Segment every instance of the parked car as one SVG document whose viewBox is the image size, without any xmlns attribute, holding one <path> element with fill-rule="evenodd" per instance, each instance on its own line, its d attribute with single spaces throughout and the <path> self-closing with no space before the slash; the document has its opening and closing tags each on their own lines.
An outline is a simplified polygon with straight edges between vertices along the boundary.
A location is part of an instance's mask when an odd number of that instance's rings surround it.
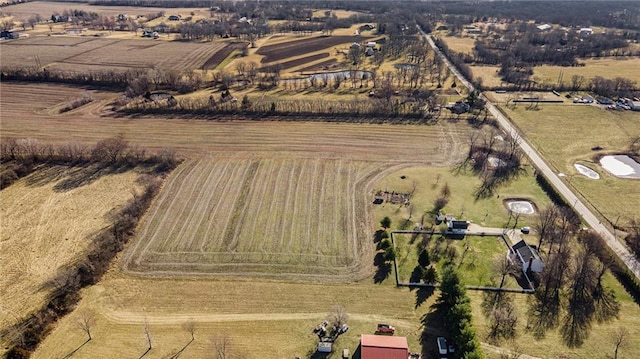
<svg viewBox="0 0 640 359">
<path fill-rule="evenodd" d="M 443 337 L 439 337 L 437 338 L 437 342 L 439 353 L 439 354 L 444 355 L 446 355 L 448 352 L 447 342 L 445 338 Z"/>
<path fill-rule="evenodd" d="M 521 228 L 521 233 L 525 234 L 529 234 L 530 232 L 530 227 L 526 226 Z"/>
<path fill-rule="evenodd" d="M 378 324 L 377 327 L 376 331 L 377 333 L 394 334 L 395 330 L 396 329 L 392 326 L 385 324 Z"/>
</svg>

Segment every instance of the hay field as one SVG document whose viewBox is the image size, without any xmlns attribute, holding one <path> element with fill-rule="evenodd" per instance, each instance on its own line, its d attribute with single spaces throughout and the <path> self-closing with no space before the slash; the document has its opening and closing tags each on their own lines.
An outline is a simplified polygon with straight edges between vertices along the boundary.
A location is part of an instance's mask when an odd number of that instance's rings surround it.
<svg viewBox="0 0 640 359">
<path fill-rule="evenodd" d="M 473 48 L 475 45 L 475 39 L 470 37 L 446 36 L 442 36 L 441 38 L 447 45 L 450 49 L 458 53 L 473 54 Z"/>
<path fill-rule="evenodd" d="M 36 66 L 36 58 L 38 58 L 42 66 L 53 69 L 77 71 L 79 66 L 85 71 L 114 70 L 137 68 L 147 69 L 156 68 L 180 70 L 199 69 L 206 65 L 215 67 L 208 60 L 228 45 L 224 42 L 210 43 L 200 43 L 169 41 L 156 41 L 149 39 L 124 40 L 74 37 L 54 37 L 34 37 L 6 43 L 0 43 L 0 50 L 3 54 L 2 65 L 8 67 L 21 67 L 27 65 Z"/>
<path fill-rule="evenodd" d="M 640 68 L 640 58 L 624 58 L 620 59 L 610 58 L 579 60 L 586 65 L 584 67 L 566 67 L 545 65 L 541 66 L 537 66 L 533 68 L 534 71 L 533 78 L 537 78 L 543 82 L 557 83 L 561 70 L 563 74 L 563 81 L 568 84 L 572 83 L 570 78 L 574 75 L 582 76 L 587 79 L 599 76 L 610 79 L 621 77 L 635 81 L 640 85 L 640 71 L 637 70 Z"/>
<path fill-rule="evenodd" d="M 595 157 L 600 154 L 625 152 L 633 139 L 640 136 L 640 123 L 638 113 L 630 111 L 614 111 L 604 110 L 594 106 L 544 105 L 537 111 L 526 110 L 526 105 L 519 105 L 514 109 L 500 107 L 525 134 L 527 138 L 540 152 L 556 171 L 567 174 L 566 180 L 572 187 L 576 188 L 598 211 L 612 222 L 619 216 L 625 219 L 637 217 L 637 203 L 640 203 L 640 189 L 637 180 L 616 178 L 602 169 Z M 586 165 L 600 174 L 601 180 L 592 180 L 580 175 L 572 165 L 577 162 Z M 601 146 L 603 151 L 593 151 L 591 147 Z"/>
<path fill-rule="evenodd" d="M 484 86 L 491 87 L 497 87 L 501 86 L 503 82 L 498 75 L 498 71 L 500 70 L 500 66 L 484 66 L 470 65 L 470 66 L 474 81 L 481 77 L 483 80 L 482 82 Z"/>
<path fill-rule="evenodd" d="M 39 170 L 5 189 L 0 192 L 0 259 L 3 269 L 0 278 L 0 328 L 6 328 L 42 305 L 44 300 L 52 289 L 45 284 L 56 275 L 57 270 L 72 263 L 83 254 L 92 238 L 110 223 L 108 216 L 113 213 L 131 197 L 131 190 L 137 188 L 134 182 L 138 175 L 134 171 L 104 176 L 96 172 L 96 180 L 85 185 L 68 190 L 60 189 L 61 185 L 80 176 L 83 169 L 53 166 Z"/>
<path fill-rule="evenodd" d="M 143 274 L 208 274 L 242 276 L 256 274 L 260 276 L 284 278 L 289 277 L 337 280 L 342 279 L 352 280 L 362 272 L 361 258 L 367 251 L 370 235 L 366 219 L 367 200 L 365 190 L 367 184 L 380 170 L 377 163 L 329 159 L 223 159 L 209 158 L 184 163 L 172 177 L 146 219 L 134 246 L 127 252 L 125 265 L 128 271 Z"/>
</svg>

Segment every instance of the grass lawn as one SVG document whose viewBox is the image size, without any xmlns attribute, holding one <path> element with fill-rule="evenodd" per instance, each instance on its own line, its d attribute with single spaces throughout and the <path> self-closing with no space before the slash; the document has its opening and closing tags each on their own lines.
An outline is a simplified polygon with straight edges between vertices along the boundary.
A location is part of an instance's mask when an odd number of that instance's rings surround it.
<svg viewBox="0 0 640 359">
<path fill-rule="evenodd" d="M 400 282 L 417 282 L 417 280 L 411 280 L 412 273 L 418 264 L 418 256 L 423 247 L 421 243 L 425 237 L 428 242 L 427 248 L 430 254 L 430 258 L 433 262 L 438 258 L 433 255 L 434 251 L 444 253 L 450 247 L 454 247 L 457 254 L 454 264 L 458 270 L 462 281 L 465 285 L 480 286 L 490 285 L 491 279 L 499 275 L 493 267 L 496 260 L 505 256 L 508 249 L 502 238 L 494 236 L 467 236 L 463 239 L 445 239 L 438 233 L 433 235 L 417 236 L 413 241 L 411 235 L 394 234 L 394 240 L 396 251 L 396 262 L 398 266 L 398 276 Z M 521 289 L 513 278 L 507 278 L 504 287 Z M 444 255 L 440 255 L 437 266 L 439 274 L 447 261 Z"/>
<path fill-rule="evenodd" d="M 413 229 L 416 224 L 422 221 L 424 226 L 428 227 L 434 220 L 429 212 L 433 210 L 435 199 L 440 196 L 443 187 L 447 183 L 451 191 L 451 196 L 449 201 L 442 211 L 445 214 L 452 214 L 457 218 L 467 220 L 488 227 L 504 227 L 510 217 L 502 201 L 508 198 L 526 198 L 535 202 L 538 208 L 546 207 L 550 202 L 542 190 L 537 184 L 529 166 L 525 166 L 524 173 L 507 184 L 499 187 L 493 197 L 475 200 L 473 194 L 475 190 L 482 183 L 478 177 L 469 172 L 456 173 L 455 169 L 443 167 L 429 167 L 422 166 L 408 168 L 394 172 L 383 178 L 374 189 L 407 193 L 413 192 L 410 201 L 410 206 L 387 203 L 376 206 L 374 210 L 374 218 L 379 220 L 388 215 L 392 220 L 392 229 Z M 536 217 L 522 215 L 519 220 L 518 226 L 533 225 Z M 405 175 L 405 179 L 400 178 Z"/>
<path fill-rule="evenodd" d="M 633 139 L 640 136 L 640 117 L 637 112 L 625 111 L 609 111 L 590 106 L 544 105 L 537 111 L 526 110 L 526 106 L 519 105 L 515 108 L 501 107 L 522 131 L 526 137 L 542 154 L 555 170 L 566 174 L 565 180 L 576 189 L 600 212 L 613 223 L 619 215 L 624 219 L 632 218 L 637 215 L 637 203 L 640 203 L 640 187 L 637 180 L 617 178 L 602 169 L 597 160 L 597 156 L 609 153 L 624 153 Z M 600 180 L 592 180 L 580 175 L 574 167 L 574 162 L 587 166 L 600 174 Z M 593 146 L 603 147 L 602 151 L 592 151 Z M 611 199 L 620 198 L 620 193 L 624 194 L 622 201 Z"/>
</svg>

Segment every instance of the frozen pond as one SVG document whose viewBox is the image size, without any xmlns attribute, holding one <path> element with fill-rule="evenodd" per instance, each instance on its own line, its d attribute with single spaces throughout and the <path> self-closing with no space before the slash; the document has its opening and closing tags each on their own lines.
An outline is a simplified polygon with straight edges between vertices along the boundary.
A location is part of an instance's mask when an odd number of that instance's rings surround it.
<svg viewBox="0 0 640 359">
<path fill-rule="evenodd" d="M 574 164 L 574 166 L 578 171 L 581 174 L 591 179 L 599 179 L 600 177 L 598 173 L 590 168 L 580 164 Z"/>
<path fill-rule="evenodd" d="M 505 200 L 505 204 L 508 209 L 515 213 L 524 214 L 532 214 L 536 213 L 535 206 L 531 201 L 525 200 L 520 200 L 515 199 L 511 200 Z"/>
<path fill-rule="evenodd" d="M 605 156 L 600 159 L 600 163 L 603 168 L 610 173 L 617 177 L 622 178 L 629 178 L 636 179 L 640 178 L 640 164 L 630 157 L 626 155 L 615 155 L 611 156 Z"/>
</svg>

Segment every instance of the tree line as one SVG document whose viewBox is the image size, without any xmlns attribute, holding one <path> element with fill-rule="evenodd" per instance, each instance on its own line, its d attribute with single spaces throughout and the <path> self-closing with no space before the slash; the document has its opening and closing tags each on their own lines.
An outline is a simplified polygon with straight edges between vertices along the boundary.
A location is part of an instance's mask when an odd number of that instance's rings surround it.
<svg viewBox="0 0 640 359">
<path fill-rule="evenodd" d="M 3 329 L 1 334 L 11 342 L 7 352 L 7 358 L 28 358 L 38 345 L 52 330 L 58 320 L 72 311 L 80 300 L 79 292 L 83 288 L 97 283 L 107 270 L 111 261 L 124 246 L 134 233 L 136 225 L 158 191 L 162 182 L 161 177 L 173 169 L 180 162 L 173 151 L 163 150 L 156 153 L 148 153 L 144 148 L 130 146 L 122 137 L 118 136 L 100 141 L 93 146 L 71 143 L 56 146 L 47 144 L 41 144 L 32 140 L 4 139 L 1 143 L 0 158 L 3 168 L 2 173 L 4 179 L 8 164 L 28 167 L 32 170 L 39 165 L 48 164 L 75 166 L 96 166 L 100 168 L 108 168 L 126 166 L 145 166 L 153 168 L 153 171 L 141 176 L 138 181 L 142 186 L 142 190 L 133 192 L 133 196 L 114 217 L 113 222 L 104 230 L 94 237 L 86 252 L 86 256 L 70 266 L 59 270 L 47 284 L 51 292 L 45 305 L 9 328 Z M 23 176 L 31 172 L 26 170 L 19 175 Z M 85 326 L 88 332 L 89 320 Z"/>
</svg>

